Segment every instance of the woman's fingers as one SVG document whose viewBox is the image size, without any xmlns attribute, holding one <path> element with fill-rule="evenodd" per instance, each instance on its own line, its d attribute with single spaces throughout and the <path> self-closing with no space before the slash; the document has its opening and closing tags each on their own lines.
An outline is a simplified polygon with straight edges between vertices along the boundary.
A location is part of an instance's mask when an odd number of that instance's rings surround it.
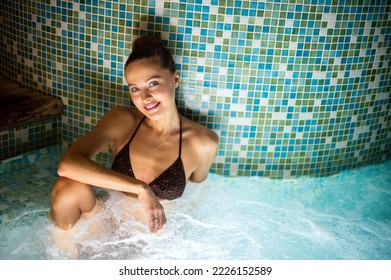
<svg viewBox="0 0 391 280">
<path fill-rule="evenodd" d="M 138 197 L 140 202 L 141 202 L 147 214 L 150 232 L 154 233 L 163 228 L 167 221 L 164 211 L 163 207 L 156 196 L 152 193 L 154 192 L 150 192 L 147 194 L 139 195 Z"/>
<path fill-rule="evenodd" d="M 160 209 L 150 209 L 149 214 L 148 212 L 149 228 L 152 233 L 155 233 L 163 228 L 167 221 L 162 205 Z"/>
</svg>

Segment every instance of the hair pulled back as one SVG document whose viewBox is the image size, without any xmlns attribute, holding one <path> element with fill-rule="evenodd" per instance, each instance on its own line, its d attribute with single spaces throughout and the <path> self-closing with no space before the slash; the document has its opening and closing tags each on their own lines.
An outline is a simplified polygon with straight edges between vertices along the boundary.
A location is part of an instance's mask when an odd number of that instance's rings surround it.
<svg viewBox="0 0 391 280">
<path fill-rule="evenodd" d="M 173 73 L 177 70 L 175 63 L 171 54 L 160 39 L 150 36 L 144 36 L 136 38 L 132 45 L 132 51 L 127 60 L 125 64 L 125 67 L 131 63 L 135 61 L 140 60 L 145 58 L 150 59 L 155 63 L 164 69 L 166 69 Z"/>
</svg>

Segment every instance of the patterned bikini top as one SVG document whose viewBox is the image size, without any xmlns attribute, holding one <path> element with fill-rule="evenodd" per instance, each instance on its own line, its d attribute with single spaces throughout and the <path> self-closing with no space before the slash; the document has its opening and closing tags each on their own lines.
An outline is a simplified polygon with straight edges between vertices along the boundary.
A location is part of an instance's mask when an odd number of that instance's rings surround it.
<svg viewBox="0 0 391 280">
<path fill-rule="evenodd" d="M 186 183 L 186 179 L 185 172 L 183 164 L 181 157 L 182 135 L 182 122 L 180 117 L 180 134 L 179 153 L 178 157 L 173 164 L 151 182 L 149 186 L 152 190 L 156 196 L 164 199 L 171 200 L 175 199 L 179 197 L 183 194 L 185 187 Z M 116 156 L 113 162 L 111 169 L 126 175 L 133 178 L 136 178 L 133 171 L 131 164 L 129 147 L 131 142 L 135 136 L 138 130 L 145 118 L 145 115 L 142 120 L 141 120 L 129 141 L 119 152 Z"/>
</svg>

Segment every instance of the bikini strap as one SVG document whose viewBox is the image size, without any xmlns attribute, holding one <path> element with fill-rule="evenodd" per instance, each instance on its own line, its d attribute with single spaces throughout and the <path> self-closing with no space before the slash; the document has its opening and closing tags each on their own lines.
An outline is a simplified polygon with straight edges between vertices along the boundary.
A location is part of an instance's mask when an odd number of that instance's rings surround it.
<svg viewBox="0 0 391 280">
<path fill-rule="evenodd" d="M 136 129 L 132 135 L 128 143 L 129 144 L 130 144 L 137 132 L 139 128 L 143 122 L 146 117 L 145 115 L 139 123 L 137 127 L 136 128 Z"/>
<path fill-rule="evenodd" d="M 180 136 L 179 151 L 179 157 L 181 157 L 182 140 L 182 120 L 181 116 L 179 116 L 180 120 Z"/>
<path fill-rule="evenodd" d="M 181 157 L 182 143 L 182 119 L 180 115 L 180 134 L 179 151 L 179 157 Z M 139 129 L 139 128 L 143 122 L 146 117 L 145 115 L 139 123 L 131 137 L 128 143 L 129 144 L 130 144 Z"/>
</svg>

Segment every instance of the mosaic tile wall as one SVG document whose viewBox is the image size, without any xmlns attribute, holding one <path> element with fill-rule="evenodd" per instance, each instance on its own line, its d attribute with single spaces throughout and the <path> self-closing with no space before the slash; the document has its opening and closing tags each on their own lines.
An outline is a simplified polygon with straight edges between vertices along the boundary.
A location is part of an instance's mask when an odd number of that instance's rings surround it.
<svg viewBox="0 0 391 280">
<path fill-rule="evenodd" d="M 10 158 L 13 158 L 19 155 L 39 149 L 50 146 L 59 144 L 60 127 L 58 119 L 52 119 L 50 120 L 43 120 L 31 124 L 13 128 L 4 131 L 0 131 L 0 162 Z"/>
<path fill-rule="evenodd" d="M 141 34 L 154 34 L 162 37 L 174 55 L 182 77 L 178 98 L 180 111 L 188 117 L 204 124 L 218 133 L 220 137 L 219 151 L 212 172 L 229 175 L 255 175 L 279 178 L 306 175 L 327 175 L 347 169 L 391 159 L 391 119 L 390 114 L 391 70 L 391 5 L 389 1 L 277 0 L 273 1 L 207 0 L 180 1 L 136 0 L 99 1 L 95 0 L 63 1 L 59 0 L 33 1 L 7 1 L 0 3 L 0 23 L 2 28 L 0 73 L 33 87 L 41 89 L 61 97 L 65 104 L 62 122 L 62 142 L 66 146 L 91 129 L 102 115 L 115 105 L 130 105 L 123 77 L 123 64 L 130 51 L 132 39 Z"/>
</svg>

